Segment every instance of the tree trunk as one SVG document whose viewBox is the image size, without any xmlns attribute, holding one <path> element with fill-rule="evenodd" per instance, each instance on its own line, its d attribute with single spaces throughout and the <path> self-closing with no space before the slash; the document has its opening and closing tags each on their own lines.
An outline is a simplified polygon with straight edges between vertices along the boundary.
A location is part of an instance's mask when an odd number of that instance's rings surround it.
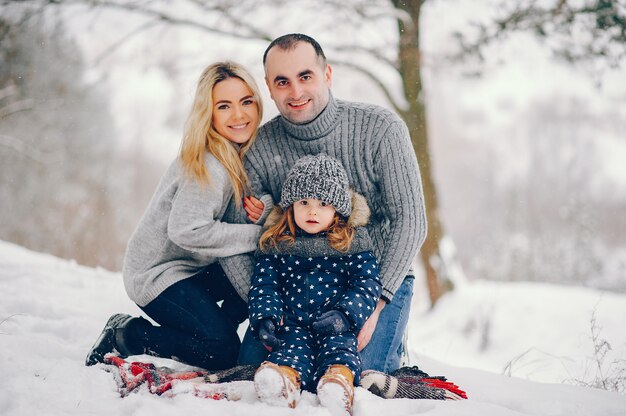
<svg viewBox="0 0 626 416">
<path fill-rule="evenodd" d="M 432 306 L 451 287 L 448 277 L 444 276 L 441 267 L 440 242 L 443 235 L 442 227 L 439 217 L 437 195 L 432 173 L 426 122 L 425 107 L 422 92 L 422 83 L 420 71 L 419 24 L 419 19 L 422 0 L 392 0 L 396 8 L 405 12 L 398 20 L 399 36 L 399 46 L 398 61 L 403 83 L 404 94 L 409 106 L 407 110 L 401 114 L 408 126 L 412 142 L 419 164 L 425 200 L 428 229 L 427 237 L 420 251 L 420 255 L 425 272 Z"/>
</svg>

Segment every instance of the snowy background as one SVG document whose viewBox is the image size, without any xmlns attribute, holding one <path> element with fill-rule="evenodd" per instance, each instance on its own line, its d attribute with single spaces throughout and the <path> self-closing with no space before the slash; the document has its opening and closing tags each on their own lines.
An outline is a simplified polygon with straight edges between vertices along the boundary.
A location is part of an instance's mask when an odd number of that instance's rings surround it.
<svg viewBox="0 0 626 416">
<path fill-rule="evenodd" d="M 486 23 L 509 10 L 501 0 L 429 0 L 422 6 L 420 30 L 423 86 L 433 171 L 444 229 L 454 246 L 465 275 L 470 279 L 549 282 L 626 292 L 626 149 L 626 64 L 613 68 L 606 61 L 568 62 L 554 56 L 555 39 L 541 41 L 528 31 L 513 33 L 483 49 L 483 62 L 471 57 L 459 62 L 448 58 L 459 50 L 453 33 L 463 32 L 470 40 L 477 23 Z M 260 85 L 265 105 L 265 121 L 277 114 L 264 86 L 261 58 L 268 41 L 228 37 L 181 25 L 158 24 L 138 14 L 115 8 L 87 7 L 81 1 L 67 1 L 60 7 L 36 0 L 45 6 L 2 39 L 3 69 L 0 90 L 0 111 L 23 109 L 0 119 L 0 238 L 36 250 L 75 260 L 84 265 L 120 270 L 125 245 L 167 164 L 177 155 L 184 123 L 199 75 L 208 62 L 232 58 L 248 67 Z M 272 36 L 305 29 L 323 44 L 330 59 L 363 61 L 365 57 L 338 48 L 345 44 L 378 49 L 385 58 L 393 60 L 397 43 L 397 24 L 392 18 L 371 24 L 329 0 L 321 3 L 299 0 L 276 9 L 275 1 L 221 1 L 240 5 L 242 14 Z M 339 98 L 390 105 L 380 90 L 367 78 L 345 66 L 334 65 L 333 94 Z M 200 15 L 187 1 L 133 2 L 138 5 L 152 5 L 176 17 L 211 24 L 225 20 L 213 14 Z M 400 78 L 379 62 L 367 62 L 371 70 L 400 102 Z M 0 10 L 10 23 L 18 19 L 20 7 L 2 4 Z M 244 36 L 248 33 L 241 26 L 235 33 Z M 27 99 L 10 102 L 16 95 Z"/>
<path fill-rule="evenodd" d="M 430 0 L 423 7 L 421 19 L 424 91 L 433 164 L 448 252 L 456 253 L 460 266 L 455 288 L 430 311 L 424 283 L 417 281 L 409 334 L 410 361 L 432 374 L 444 374 L 467 391 L 472 400 L 461 403 L 382 401 L 359 389 L 354 415 L 394 414 L 577 415 L 625 415 L 626 353 L 626 190 L 626 69 L 599 64 L 568 63 L 554 58 L 550 47 L 529 33 L 516 33 L 486 48 L 484 61 L 452 61 L 446 57 L 455 51 L 454 31 L 471 31 L 473 20 L 485 21 L 499 12 L 498 1 Z M 33 253 L 0 240 L 0 366 L 5 376 L 0 383 L 0 409 L 7 415 L 54 414 L 164 414 L 207 411 L 234 414 L 291 414 L 257 404 L 252 394 L 236 405 L 181 396 L 169 401 L 142 393 L 120 400 L 111 375 L 97 368 L 82 367 L 84 356 L 111 312 L 140 313 L 125 295 L 119 273 L 125 244 L 166 166 L 176 156 L 185 117 L 201 70 L 214 60 L 233 59 L 247 66 L 257 79 L 265 102 L 265 121 L 277 114 L 263 84 L 261 57 L 268 42 L 227 38 L 188 28 L 156 25 L 137 32 L 146 20 L 122 10 L 89 9 L 68 0 L 65 7 L 50 6 L 17 31 L 5 31 L 6 22 L 16 19 L 14 4 L 0 3 L 0 219 L 0 239 L 73 261 Z M 277 34 L 303 30 L 302 20 L 330 54 L 337 39 L 375 46 L 394 45 L 396 24 L 326 27 L 330 4 L 293 1 L 294 6 L 281 8 L 281 20 L 271 8 L 255 10 L 258 24 Z M 390 105 L 366 78 L 344 67 L 334 66 L 333 94 L 339 98 Z M 18 84 L 4 81 L 26 78 L 26 99 L 13 100 Z M 310 399 L 298 414 L 326 414 Z M 400 80 L 376 67 L 386 84 L 398 87 Z M 166 7 L 185 17 L 181 2 L 167 2 Z"/>
<path fill-rule="evenodd" d="M 400 399 L 383 400 L 358 387 L 353 415 L 467 415 L 502 416 L 506 415 L 621 416 L 626 413 L 626 395 L 583 386 L 615 382 L 624 387 L 626 344 L 623 322 L 626 318 L 626 295 L 604 293 L 590 289 L 568 288 L 545 284 L 477 281 L 463 285 L 443 299 L 433 311 L 426 310 L 419 295 L 414 300 L 409 332 L 410 363 L 433 375 L 444 375 L 467 392 L 469 400 L 460 402 Z M 103 371 L 102 366 L 84 367 L 84 356 L 109 316 L 115 312 L 140 313 L 139 309 L 125 296 L 121 276 L 101 269 L 90 269 L 69 261 L 31 252 L 11 244 L 0 242 L 0 366 L 3 376 L 0 380 L 0 403 L 2 414 L 7 416 L 44 415 L 168 415 L 176 414 L 283 415 L 328 415 L 312 395 L 306 395 L 295 411 L 271 407 L 257 401 L 251 381 L 233 383 L 243 397 L 237 402 L 216 401 L 180 394 L 172 399 L 151 395 L 145 388 L 120 399 L 112 374 Z M 139 356 L 130 358 L 184 370 L 183 366 L 169 360 Z M 598 365 L 594 348 L 605 340 L 612 346 Z M 591 320 L 594 316 L 599 326 L 596 330 L 600 341 L 592 341 Z"/>
</svg>

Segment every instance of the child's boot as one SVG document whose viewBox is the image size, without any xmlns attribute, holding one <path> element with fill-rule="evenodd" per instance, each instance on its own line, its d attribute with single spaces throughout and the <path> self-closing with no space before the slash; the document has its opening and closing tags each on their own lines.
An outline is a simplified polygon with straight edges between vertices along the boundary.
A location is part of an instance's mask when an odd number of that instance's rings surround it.
<svg viewBox="0 0 626 416">
<path fill-rule="evenodd" d="M 260 400 L 265 403 L 277 406 L 295 408 L 300 395 L 300 378 L 297 372 L 293 368 L 286 366 L 280 366 L 265 360 L 261 365 L 256 372 L 254 378 L 255 389 Z"/>
<path fill-rule="evenodd" d="M 352 406 L 354 394 L 354 377 L 350 369 L 343 365 L 332 365 L 327 370 L 318 383 L 317 392 L 320 403 L 329 410 L 332 415 L 352 415 Z"/>
</svg>

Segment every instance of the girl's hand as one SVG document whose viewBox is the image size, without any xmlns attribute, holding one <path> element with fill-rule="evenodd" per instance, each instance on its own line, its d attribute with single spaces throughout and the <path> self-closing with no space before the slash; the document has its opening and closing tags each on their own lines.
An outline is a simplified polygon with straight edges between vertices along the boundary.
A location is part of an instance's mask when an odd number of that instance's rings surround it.
<svg viewBox="0 0 626 416">
<path fill-rule="evenodd" d="M 258 199 L 253 196 L 243 197 L 243 206 L 247 214 L 248 219 L 254 223 L 256 223 L 259 219 L 263 213 L 265 205 Z"/>
<path fill-rule="evenodd" d="M 258 329 L 259 338 L 261 342 L 268 351 L 272 351 L 281 347 L 281 341 L 275 335 L 276 331 L 276 327 L 274 323 L 271 318 L 266 318 L 259 322 L 257 331 Z"/>
<path fill-rule="evenodd" d="M 350 328 L 350 324 L 346 316 L 343 312 L 336 310 L 331 310 L 322 314 L 311 326 L 318 333 L 326 335 L 337 335 L 346 332 Z"/>
</svg>

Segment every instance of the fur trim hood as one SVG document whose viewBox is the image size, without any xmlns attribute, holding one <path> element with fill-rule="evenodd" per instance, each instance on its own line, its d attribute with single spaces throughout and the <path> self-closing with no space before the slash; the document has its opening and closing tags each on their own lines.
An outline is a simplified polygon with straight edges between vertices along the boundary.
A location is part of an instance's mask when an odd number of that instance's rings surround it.
<svg viewBox="0 0 626 416">
<path fill-rule="evenodd" d="M 348 219 L 348 225 L 349 225 L 355 228 L 364 227 L 369 223 L 370 213 L 371 212 L 364 196 L 351 189 L 350 190 L 352 206 L 352 211 Z M 279 205 L 275 205 L 269 214 L 264 224 L 264 228 L 268 228 L 276 224 L 282 216 L 284 211 Z"/>
</svg>

